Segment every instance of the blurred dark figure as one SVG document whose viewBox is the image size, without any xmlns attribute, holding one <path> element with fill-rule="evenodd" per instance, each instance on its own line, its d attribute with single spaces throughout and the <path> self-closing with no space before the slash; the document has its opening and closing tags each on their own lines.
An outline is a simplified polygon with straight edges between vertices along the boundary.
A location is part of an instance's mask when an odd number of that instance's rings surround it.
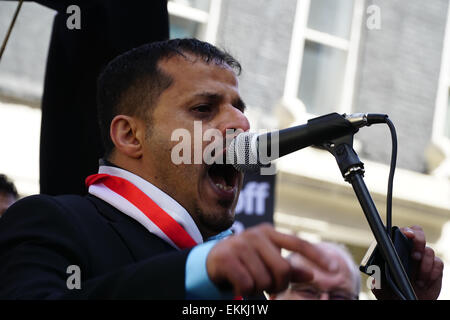
<svg viewBox="0 0 450 320">
<path fill-rule="evenodd" d="M 15 186 L 13 182 L 8 179 L 4 174 L 0 174 L 0 218 L 10 205 L 11 206 L 18 198 L 18 193 Z"/>
<path fill-rule="evenodd" d="M 167 7 L 167 0 L 138 1 L 132 0 L 37 0 L 36 2 L 53 9 L 57 11 L 54 21 L 47 63 L 42 108 L 40 159 L 40 193 L 55 195 L 60 194 L 86 194 L 84 180 L 88 175 L 96 173 L 98 168 L 98 159 L 104 154 L 97 122 L 96 105 L 96 79 L 106 63 L 119 54 L 145 43 L 167 39 L 169 35 L 169 27 Z M 73 11 L 67 9 L 76 4 L 80 10 L 80 29 L 69 29 L 67 24 L 73 22 Z"/>
</svg>

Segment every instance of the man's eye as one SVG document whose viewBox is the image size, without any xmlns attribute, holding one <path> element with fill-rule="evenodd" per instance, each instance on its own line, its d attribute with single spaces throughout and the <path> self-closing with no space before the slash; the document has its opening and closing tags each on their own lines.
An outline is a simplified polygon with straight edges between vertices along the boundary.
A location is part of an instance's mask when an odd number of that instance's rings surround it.
<svg viewBox="0 0 450 320">
<path fill-rule="evenodd" d="M 342 292 L 344 293 L 330 293 L 330 300 L 354 300 L 354 298 L 351 293 L 346 293 Z"/>
<path fill-rule="evenodd" d="M 307 295 L 311 296 L 315 296 L 317 295 L 317 291 L 313 289 L 304 289 L 302 292 Z"/>
<path fill-rule="evenodd" d="M 212 109 L 210 105 L 202 105 L 198 106 L 192 109 L 195 111 L 201 113 L 206 113 L 211 111 L 211 109 Z"/>
</svg>

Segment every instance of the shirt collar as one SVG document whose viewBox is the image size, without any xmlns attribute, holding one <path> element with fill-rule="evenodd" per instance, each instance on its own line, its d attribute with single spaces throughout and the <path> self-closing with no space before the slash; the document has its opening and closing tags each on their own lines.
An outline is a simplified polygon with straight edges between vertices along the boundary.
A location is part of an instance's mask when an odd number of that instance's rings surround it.
<svg viewBox="0 0 450 320">
<path fill-rule="evenodd" d="M 214 236 L 208 238 L 207 241 L 214 240 L 221 240 L 233 234 L 234 233 L 230 230 L 232 229 L 228 229 Z"/>
</svg>

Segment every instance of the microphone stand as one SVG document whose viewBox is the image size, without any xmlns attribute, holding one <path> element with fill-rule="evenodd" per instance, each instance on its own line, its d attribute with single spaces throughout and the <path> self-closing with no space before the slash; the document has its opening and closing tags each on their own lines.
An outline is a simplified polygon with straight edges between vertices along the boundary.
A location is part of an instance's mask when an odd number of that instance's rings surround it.
<svg viewBox="0 0 450 320">
<path fill-rule="evenodd" d="M 353 133 L 318 146 L 324 148 L 333 154 L 345 180 L 351 184 L 363 210 L 372 232 L 379 246 L 381 253 L 389 268 L 391 274 L 400 290 L 407 300 L 418 300 L 398 255 L 381 219 L 374 203 L 363 179 L 364 173 L 364 164 L 361 162 L 353 148 Z"/>
</svg>

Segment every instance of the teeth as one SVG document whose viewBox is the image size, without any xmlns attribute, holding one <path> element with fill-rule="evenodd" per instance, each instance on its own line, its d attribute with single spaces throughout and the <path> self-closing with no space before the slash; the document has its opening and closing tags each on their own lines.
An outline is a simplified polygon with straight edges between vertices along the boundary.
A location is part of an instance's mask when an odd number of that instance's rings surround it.
<svg viewBox="0 0 450 320">
<path fill-rule="evenodd" d="M 225 186 L 221 184 L 217 184 L 219 183 L 215 184 L 219 189 L 226 191 L 230 191 L 234 188 L 230 186 Z"/>
</svg>

